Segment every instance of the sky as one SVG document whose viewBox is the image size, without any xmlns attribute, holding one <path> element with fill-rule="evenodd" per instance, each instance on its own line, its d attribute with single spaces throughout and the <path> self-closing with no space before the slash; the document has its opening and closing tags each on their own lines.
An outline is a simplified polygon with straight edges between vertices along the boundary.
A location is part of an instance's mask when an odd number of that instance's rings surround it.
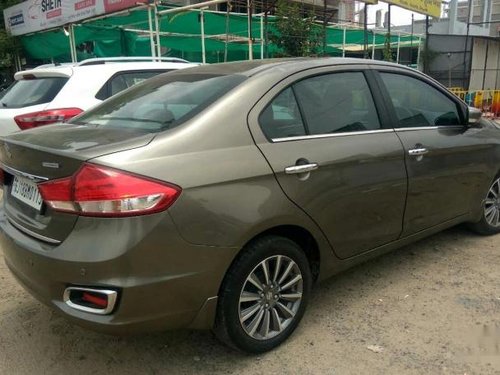
<svg viewBox="0 0 500 375">
<path fill-rule="evenodd" d="M 426 17 L 418 13 L 412 12 L 394 5 L 391 8 L 391 24 L 396 26 L 401 25 L 406 25 L 411 24 L 411 14 L 414 13 L 415 15 L 415 20 L 419 19 L 423 19 Z M 375 14 L 378 9 L 383 9 L 382 18 L 382 23 L 384 14 L 388 9 L 388 4 L 380 1 L 377 5 L 369 5 L 368 16 L 368 23 L 375 23 Z"/>
</svg>

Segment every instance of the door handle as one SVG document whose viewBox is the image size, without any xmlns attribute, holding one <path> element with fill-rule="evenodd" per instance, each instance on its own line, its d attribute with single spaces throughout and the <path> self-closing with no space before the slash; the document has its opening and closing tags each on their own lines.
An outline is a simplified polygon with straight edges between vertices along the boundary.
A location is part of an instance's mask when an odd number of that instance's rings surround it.
<svg viewBox="0 0 500 375">
<path fill-rule="evenodd" d="M 308 164 L 297 165 L 286 167 L 285 169 L 285 173 L 288 174 L 300 174 L 305 173 L 316 170 L 319 167 L 317 163 L 310 163 Z"/>
<path fill-rule="evenodd" d="M 422 147 L 420 148 L 409 149 L 408 154 L 411 156 L 421 156 L 426 154 L 429 152 L 428 149 Z"/>
</svg>

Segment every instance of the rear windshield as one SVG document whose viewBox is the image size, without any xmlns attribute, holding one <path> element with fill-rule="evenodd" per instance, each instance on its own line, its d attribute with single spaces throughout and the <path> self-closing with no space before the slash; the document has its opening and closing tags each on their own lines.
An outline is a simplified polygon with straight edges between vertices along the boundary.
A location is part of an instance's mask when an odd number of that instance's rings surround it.
<svg viewBox="0 0 500 375">
<path fill-rule="evenodd" d="M 74 118 L 70 123 L 132 129 L 147 132 L 158 132 L 175 127 L 193 117 L 246 79 L 243 75 L 179 74 L 174 73 L 156 77 L 135 86 L 111 98 L 94 109 Z"/>
<path fill-rule="evenodd" d="M 0 100 L 0 108 L 21 108 L 35 105 L 48 103 L 52 101 L 68 80 L 68 78 L 54 77 L 47 77 L 28 80 L 23 80 L 15 81 L 6 91 Z"/>
</svg>

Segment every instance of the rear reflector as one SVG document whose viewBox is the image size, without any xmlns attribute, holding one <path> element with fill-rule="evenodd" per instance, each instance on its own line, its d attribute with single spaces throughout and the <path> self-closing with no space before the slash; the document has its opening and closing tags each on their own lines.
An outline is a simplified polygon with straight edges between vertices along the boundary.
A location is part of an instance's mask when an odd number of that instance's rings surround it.
<svg viewBox="0 0 500 375">
<path fill-rule="evenodd" d="M 108 304 L 108 300 L 107 296 L 102 295 L 98 293 L 94 293 L 84 292 L 82 294 L 81 300 L 88 303 L 104 309 L 106 308 Z"/>
<path fill-rule="evenodd" d="M 14 119 L 17 124 L 21 130 L 25 130 L 45 125 L 66 121 L 79 114 L 83 112 L 80 108 L 64 108 L 62 109 L 55 109 L 47 110 L 20 115 L 16 116 Z"/>
<path fill-rule="evenodd" d="M 135 216 L 163 211 L 173 204 L 181 192 L 181 188 L 171 184 L 150 179 L 145 177 L 106 167 L 86 163 L 72 176 L 67 178 L 49 181 L 38 185 L 42 197 L 49 207 L 57 211 L 73 213 L 86 216 L 112 217 Z"/>
<path fill-rule="evenodd" d="M 69 287 L 64 291 L 63 298 L 64 302 L 70 307 L 76 310 L 102 315 L 106 315 L 112 313 L 116 304 L 118 296 L 118 292 L 113 290 L 98 289 L 83 287 Z"/>
</svg>

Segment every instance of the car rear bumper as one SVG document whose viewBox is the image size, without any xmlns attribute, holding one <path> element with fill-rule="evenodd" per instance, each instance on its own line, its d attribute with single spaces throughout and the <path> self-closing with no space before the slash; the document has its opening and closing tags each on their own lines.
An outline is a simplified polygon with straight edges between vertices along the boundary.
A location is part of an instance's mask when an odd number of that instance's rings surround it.
<svg viewBox="0 0 500 375">
<path fill-rule="evenodd" d="M 237 250 L 233 248 L 210 247 L 192 245 L 181 239 L 167 213 L 124 219 L 109 219 L 79 218 L 74 229 L 64 242 L 57 246 L 51 246 L 28 236 L 11 225 L 2 209 L 0 211 L 0 245 L 3 250 L 6 263 L 21 284 L 36 298 L 78 324 L 94 330 L 116 334 L 147 332 L 187 327 L 200 328 L 211 328 L 214 318 L 216 298 L 221 281 Z M 78 286 L 118 290 L 118 302 L 110 315 L 98 315 L 73 309 L 63 301 L 64 290 L 70 286 Z"/>
</svg>

